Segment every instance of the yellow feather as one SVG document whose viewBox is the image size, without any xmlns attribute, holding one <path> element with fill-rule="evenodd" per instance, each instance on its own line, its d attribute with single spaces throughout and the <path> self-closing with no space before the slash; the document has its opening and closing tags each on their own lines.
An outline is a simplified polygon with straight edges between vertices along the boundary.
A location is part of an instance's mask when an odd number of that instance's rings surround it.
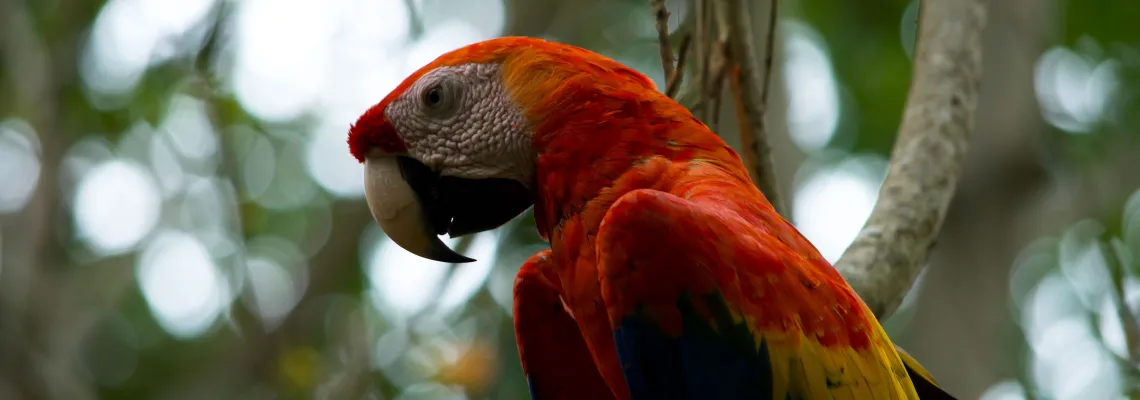
<svg viewBox="0 0 1140 400">
<path fill-rule="evenodd" d="M 896 353 L 895 348 L 880 327 L 875 327 L 871 348 L 858 350 L 848 347 L 826 348 L 814 338 L 801 335 L 777 334 L 769 333 L 762 336 L 768 344 L 773 376 L 773 397 L 780 399 L 889 400 L 918 399 L 903 363 L 903 359 L 911 359 L 903 353 Z"/>
</svg>

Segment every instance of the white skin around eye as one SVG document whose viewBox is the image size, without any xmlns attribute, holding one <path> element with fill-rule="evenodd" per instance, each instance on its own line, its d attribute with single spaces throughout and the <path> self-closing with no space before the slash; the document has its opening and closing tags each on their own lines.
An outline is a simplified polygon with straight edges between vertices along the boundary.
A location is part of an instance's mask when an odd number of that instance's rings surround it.
<svg viewBox="0 0 1140 400">
<path fill-rule="evenodd" d="M 410 155 L 443 175 L 474 179 L 489 178 L 506 178 L 529 184 L 533 178 L 535 154 L 531 144 L 532 136 L 522 108 L 514 102 L 501 83 L 497 64 L 467 64 L 438 68 L 424 75 L 397 100 L 386 109 L 386 114 L 407 145 Z M 446 79 L 455 84 L 461 85 L 462 89 L 443 92 L 458 97 L 459 104 L 454 112 L 442 116 L 425 109 L 424 101 L 426 90 Z"/>
</svg>

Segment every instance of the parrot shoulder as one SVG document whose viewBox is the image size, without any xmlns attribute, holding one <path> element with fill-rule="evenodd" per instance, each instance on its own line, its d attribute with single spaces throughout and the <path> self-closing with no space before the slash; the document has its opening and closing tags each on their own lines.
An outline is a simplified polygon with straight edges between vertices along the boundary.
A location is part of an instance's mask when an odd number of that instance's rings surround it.
<svg viewBox="0 0 1140 400">
<path fill-rule="evenodd" d="M 916 398 L 908 373 L 873 315 L 836 273 L 826 273 L 810 257 L 788 247 L 771 231 L 775 227 L 757 226 L 721 200 L 686 198 L 658 190 L 640 189 L 624 194 L 606 212 L 596 238 L 599 280 L 623 370 L 633 398 L 675 398 L 679 392 L 690 398 Z"/>
</svg>

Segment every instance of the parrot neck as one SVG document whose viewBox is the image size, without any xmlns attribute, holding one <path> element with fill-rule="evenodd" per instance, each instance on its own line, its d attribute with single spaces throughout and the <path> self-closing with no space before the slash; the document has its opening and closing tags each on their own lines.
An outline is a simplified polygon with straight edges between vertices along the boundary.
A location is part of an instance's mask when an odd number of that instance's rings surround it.
<svg viewBox="0 0 1140 400">
<path fill-rule="evenodd" d="M 637 101 L 614 102 L 604 113 L 585 105 L 548 116 L 535 130 L 535 147 L 537 151 L 535 217 L 540 236 L 549 241 L 556 239 L 571 218 L 574 232 L 592 238 L 610 205 L 624 194 L 637 189 L 655 189 L 692 199 L 693 193 L 714 193 L 731 187 L 736 195 L 727 206 L 743 214 L 772 213 L 772 207 L 752 183 L 737 153 L 681 105 L 654 91 L 655 96 Z M 606 106 L 611 97 L 595 97 L 588 101 L 562 103 Z"/>
</svg>

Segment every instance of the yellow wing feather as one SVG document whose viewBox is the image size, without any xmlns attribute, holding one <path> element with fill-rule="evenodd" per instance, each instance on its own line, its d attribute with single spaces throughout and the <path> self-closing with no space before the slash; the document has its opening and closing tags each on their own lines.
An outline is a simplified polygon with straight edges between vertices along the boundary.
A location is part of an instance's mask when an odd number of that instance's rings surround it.
<svg viewBox="0 0 1140 400">
<path fill-rule="evenodd" d="M 874 345 L 861 351 L 848 347 L 826 347 L 812 338 L 799 334 L 794 338 L 787 334 L 765 334 L 769 346 L 773 377 L 773 398 L 780 399 L 886 400 L 904 400 L 919 399 L 907 373 L 907 365 L 929 380 L 929 374 L 916 361 L 904 352 L 900 351 L 890 342 L 882 328 L 876 324 L 873 334 Z"/>
</svg>

